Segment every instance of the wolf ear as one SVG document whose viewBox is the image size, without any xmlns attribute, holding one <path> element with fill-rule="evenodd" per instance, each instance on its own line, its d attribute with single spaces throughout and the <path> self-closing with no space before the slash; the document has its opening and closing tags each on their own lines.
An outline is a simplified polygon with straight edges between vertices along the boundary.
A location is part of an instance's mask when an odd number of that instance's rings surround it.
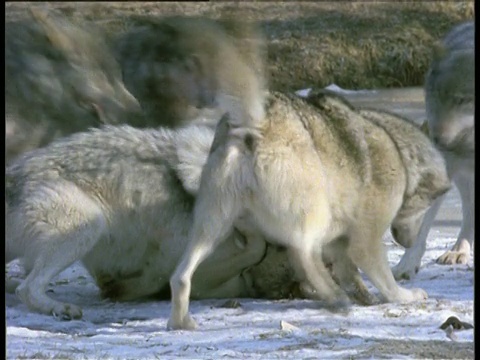
<svg viewBox="0 0 480 360">
<path fill-rule="evenodd" d="M 225 113 L 221 118 L 217 124 L 216 127 L 213 141 L 211 146 L 209 155 L 211 155 L 218 148 L 223 144 L 225 143 L 230 127 L 229 123 L 230 117 L 229 113 Z"/>
<path fill-rule="evenodd" d="M 429 132 L 428 121 L 426 120 L 425 119 L 421 125 L 420 124 L 420 129 L 425 135 L 429 136 Z"/>
<path fill-rule="evenodd" d="M 54 19 L 44 10 L 34 9 L 34 8 L 29 10 L 33 18 L 43 29 L 47 37 L 50 41 L 56 48 L 60 49 L 66 53 L 70 53 L 74 48 L 74 47 L 69 38 L 65 33 L 65 31 L 62 31 Z"/>
</svg>

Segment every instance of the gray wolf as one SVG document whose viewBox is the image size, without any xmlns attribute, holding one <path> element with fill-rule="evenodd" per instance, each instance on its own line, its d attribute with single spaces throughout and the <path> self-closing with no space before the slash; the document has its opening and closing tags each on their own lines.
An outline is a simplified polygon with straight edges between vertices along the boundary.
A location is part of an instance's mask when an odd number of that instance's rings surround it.
<svg viewBox="0 0 480 360">
<path fill-rule="evenodd" d="M 404 289 L 397 284 L 389 267 L 382 241 L 383 234 L 390 227 L 397 242 L 406 247 L 411 246 L 415 240 L 425 212 L 434 200 L 451 188 L 443 157 L 417 126 L 395 115 L 371 110 L 358 111 L 341 98 L 328 93 L 318 92 L 305 99 L 273 92 L 264 104 L 261 98 L 250 108 L 224 116 L 217 126 L 209 157 L 203 169 L 193 212 L 193 221 L 186 250 L 170 280 L 172 299 L 171 315 L 167 327 L 171 329 L 194 329 L 196 325 L 188 310 L 191 291 L 191 279 L 197 268 L 223 241 L 229 230 L 238 218 L 249 219 L 265 234 L 269 242 L 285 247 L 298 280 L 306 282 L 315 290 L 312 294 L 330 304 L 347 303 L 348 298 L 344 291 L 334 280 L 322 260 L 324 253 L 337 259 L 337 278 L 354 283 L 360 267 L 388 302 L 407 302 L 425 299 L 428 295 L 421 289 Z M 264 105 L 263 112 L 257 110 Z"/>
<path fill-rule="evenodd" d="M 47 286 L 53 277 L 77 260 L 81 260 L 100 288 L 103 296 L 118 300 L 133 300 L 162 293 L 186 246 L 187 234 L 190 226 L 194 201 L 203 165 L 207 159 L 215 130 L 206 126 L 189 126 L 176 131 L 167 129 L 138 129 L 125 125 L 95 128 L 56 140 L 45 147 L 21 154 L 6 170 L 6 262 L 21 257 L 28 276 L 19 284 L 12 281 L 8 286 L 16 289 L 17 296 L 32 310 L 66 319 L 79 318 L 83 315 L 78 305 L 61 303 L 46 295 Z M 265 253 L 266 243 L 251 225 L 239 221 L 229 231 L 229 239 L 199 269 L 191 292 L 194 298 L 216 297 L 223 298 L 251 295 L 242 274 L 243 270 L 261 261 Z"/>
<path fill-rule="evenodd" d="M 132 17 L 133 26 L 125 33 L 113 40 L 116 57 L 121 65 L 126 86 L 140 102 L 146 115 L 146 121 L 150 121 L 154 126 L 178 127 L 200 118 L 206 109 L 220 109 L 219 115 L 225 110 L 219 94 L 228 93 L 243 97 L 256 92 L 251 90 L 251 84 L 258 84 L 265 90 L 266 82 L 264 63 L 266 48 L 262 33 L 255 24 L 227 19 L 215 20 L 202 17 L 167 16 L 165 17 Z M 248 94 L 238 94 L 244 91 Z"/>
<path fill-rule="evenodd" d="M 444 264 L 464 264 L 469 261 L 474 239 L 474 207 L 475 129 L 474 123 L 475 99 L 475 51 L 474 38 L 475 26 L 474 22 L 468 22 L 456 26 L 447 34 L 442 43 L 435 48 L 434 57 L 426 77 L 425 88 L 425 95 L 427 118 L 426 125 L 428 134 L 440 150 L 445 158 L 449 175 L 458 189 L 461 197 L 463 218 L 461 229 L 456 242 L 451 249 L 437 259 L 437 263 Z M 413 278 L 420 268 L 421 259 L 426 249 L 426 239 L 433 222 L 444 198 L 438 198 L 426 216 L 417 240 L 414 246 L 406 251 L 400 262 L 393 269 L 394 274 L 397 279 L 404 278 L 409 279 Z"/>
<path fill-rule="evenodd" d="M 90 25 L 81 25 L 71 22 L 55 13 L 32 8 L 29 19 L 5 23 L 5 61 L 6 127 L 6 163 L 24 151 L 45 145 L 55 138 L 105 123 L 121 123 L 140 111 L 140 107 L 136 99 L 124 87 L 120 68 L 112 53 L 108 48 L 100 30 Z"/>
</svg>

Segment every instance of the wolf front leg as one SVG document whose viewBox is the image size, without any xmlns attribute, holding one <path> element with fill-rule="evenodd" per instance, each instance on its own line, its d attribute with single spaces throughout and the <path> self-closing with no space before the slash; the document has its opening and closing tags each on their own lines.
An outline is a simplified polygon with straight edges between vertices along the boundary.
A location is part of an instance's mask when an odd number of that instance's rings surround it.
<svg viewBox="0 0 480 360">
<path fill-rule="evenodd" d="M 437 259 L 437 263 L 442 264 L 466 264 L 470 259 L 470 253 L 473 245 L 474 235 L 474 206 L 475 186 L 475 182 L 473 174 L 468 174 L 460 173 L 455 177 L 454 181 L 459 191 L 462 204 L 462 212 L 463 216 L 461 229 L 457 240 L 452 249 L 443 254 Z"/>
<path fill-rule="evenodd" d="M 396 283 L 393 275 L 388 263 L 387 255 L 382 240 L 382 232 L 371 232 L 365 229 L 367 231 L 358 231 L 352 235 L 348 250 L 348 254 L 355 265 L 364 272 L 381 293 L 387 302 L 391 302 L 406 303 L 426 299 L 429 295 L 422 289 L 408 289 L 401 287 Z"/>
<path fill-rule="evenodd" d="M 392 268 L 392 272 L 396 280 L 404 279 L 409 280 L 413 279 L 419 270 L 422 258 L 426 250 L 426 243 L 429 232 L 433 224 L 433 222 L 446 196 L 446 193 L 435 200 L 426 214 L 423 221 L 416 240 L 413 246 L 405 250 L 405 252 L 399 263 Z"/>
</svg>

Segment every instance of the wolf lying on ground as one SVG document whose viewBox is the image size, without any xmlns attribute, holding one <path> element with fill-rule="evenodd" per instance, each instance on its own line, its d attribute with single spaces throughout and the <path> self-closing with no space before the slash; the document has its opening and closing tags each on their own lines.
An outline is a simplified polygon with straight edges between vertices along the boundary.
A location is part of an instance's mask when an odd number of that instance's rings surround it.
<svg viewBox="0 0 480 360">
<path fill-rule="evenodd" d="M 159 292 L 165 287 L 184 250 L 191 219 L 191 211 L 203 164 L 207 158 L 214 132 L 212 128 L 204 126 L 193 126 L 176 131 L 163 129 L 140 130 L 127 126 L 108 126 L 57 140 L 45 147 L 21 155 L 6 171 L 6 262 L 18 257 L 23 258 L 28 277 L 17 287 L 17 295 L 33 310 L 66 318 L 80 318 L 82 313 L 79 307 L 54 301 L 45 294 L 46 288 L 53 277 L 77 260 L 81 260 L 96 281 L 104 296 L 119 300 L 133 300 Z M 265 252 L 265 240 L 250 241 L 257 235 L 247 225 L 244 229 L 241 233 L 233 227 L 228 241 L 199 269 L 192 295 L 197 298 L 246 296 L 242 271 L 261 260 Z"/>
<path fill-rule="evenodd" d="M 31 12 L 31 19 L 5 23 L 5 64 L 6 126 L 6 163 L 24 151 L 45 145 L 55 138 L 105 123 L 122 123 L 141 110 L 138 101 L 124 88 L 120 67 L 106 45 L 101 30 L 75 24 L 56 14 L 33 8 Z"/>
<path fill-rule="evenodd" d="M 474 204 L 475 132 L 474 120 L 475 102 L 475 47 L 474 40 L 475 26 L 474 22 L 469 22 L 457 26 L 449 32 L 443 41 L 436 49 L 434 58 L 426 77 L 425 90 L 427 118 L 427 128 L 429 135 L 445 157 L 448 173 L 458 189 L 461 197 L 463 218 L 461 229 L 456 242 L 452 249 L 440 256 L 437 262 L 441 264 L 464 264 L 469 261 L 474 239 Z M 418 272 L 423 254 L 425 253 L 427 236 L 437 213 L 445 197 L 445 195 L 436 200 L 426 216 L 417 240 L 414 246 L 406 251 L 400 262 L 393 269 L 394 274 L 397 279 L 404 278 L 411 279 Z"/>
<path fill-rule="evenodd" d="M 266 45 L 262 34 L 255 24 L 225 19 L 215 20 L 201 17 L 169 16 L 165 17 L 136 17 L 131 19 L 135 25 L 125 33 L 117 37 L 113 42 L 117 58 L 121 65 L 126 86 L 140 102 L 146 114 L 146 121 L 150 121 L 153 126 L 161 125 L 171 127 L 182 126 L 194 119 L 199 119 L 203 109 L 208 108 L 213 109 L 219 107 L 224 111 L 218 94 L 227 93 L 244 98 L 266 89 L 266 78 L 264 64 L 266 53 Z M 258 84 L 260 88 L 251 90 L 252 84 Z"/>
<path fill-rule="evenodd" d="M 189 233 L 189 243 L 170 281 L 172 296 L 172 308 L 168 329 L 194 329 L 196 324 L 189 314 L 189 298 L 191 294 L 191 279 L 197 268 L 224 240 L 229 230 L 239 217 L 255 223 L 271 242 L 286 247 L 292 265 L 300 281 L 305 281 L 313 287 L 316 296 L 331 303 L 347 302 L 347 296 L 332 278 L 321 260 L 325 251 L 336 260 L 335 275 L 346 282 L 359 282 L 358 267 L 364 272 L 387 300 L 393 302 L 407 302 L 425 299 L 428 295 L 421 289 L 408 290 L 397 285 L 389 267 L 382 241 L 385 232 L 390 226 L 395 240 L 406 247 L 410 247 L 416 238 L 424 215 L 431 203 L 451 187 L 443 157 L 417 126 L 397 116 L 373 110 L 357 111 L 342 99 L 327 93 L 317 92 L 305 100 L 272 92 L 264 111 L 261 97 L 250 107 L 224 117 L 218 124 L 209 157 L 204 167 L 194 208 L 193 223 Z"/>
</svg>

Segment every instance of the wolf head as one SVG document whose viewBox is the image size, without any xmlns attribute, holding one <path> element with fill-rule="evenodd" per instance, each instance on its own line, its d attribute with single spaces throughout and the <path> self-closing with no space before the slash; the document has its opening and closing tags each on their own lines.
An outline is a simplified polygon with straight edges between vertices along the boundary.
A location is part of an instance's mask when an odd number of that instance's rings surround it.
<svg viewBox="0 0 480 360">
<path fill-rule="evenodd" d="M 145 109 L 150 121 L 163 125 L 176 127 L 184 124 L 197 116 L 204 108 L 219 109 L 224 112 L 242 113 L 243 108 L 253 109 L 254 114 L 262 112 L 254 107 L 260 94 L 258 83 L 264 83 L 263 50 L 263 38 L 253 24 L 232 24 L 228 20 L 218 21 L 202 17 L 174 16 L 156 18 L 140 17 L 132 19 L 137 24 L 116 40 L 116 55 L 122 66 L 126 86 L 137 98 Z"/>
<path fill-rule="evenodd" d="M 442 43 L 436 44 L 432 63 L 426 77 L 425 90 L 426 107 L 430 137 L 440 149 L 464 155 L 473 155 L 475 149 L 474 134 L 475 90 L 475 56 L 474 33 L 474 22 L 469 22 L 455 27 L 445 38 Z"/>
<path fill-rule="evenodd" d="M 435 156 L 429 159 L 430 163 L 429 166 L 422 169 L 415 186 L 412 190 L 405 194 L 403 203 L 400 209 L 391 225 L 391 232 L 395 241 L 406 248 L 412 247 L 418 235 L 426 213 L 435 200 L 447 192 L 451 187 L 451 183 L 442 157 L 435 151 L 431 151 Z"/>
<path fill-rule="evenodd" d="M 5 51 L 6 92 L 8 101 L 16 103 L 21 115 L 38 119 L 42 115 L 55 122 L 55 129 L 64 134 L 83 130 L 89 127 L 105 123 L 119 123 L 126 122 L 131 113 L 136 115 L 140 110 L 138 102 L 124 87 L 120 67 L 109 50 L 100 32 L 82 28 L 58 16 L 35 9 L 31 9 L 32 21 L 25 21 L 6 24 Z"/>
<path fill-rule="evenodd" d="M 197 115 L 194 109 L 211 108 L 215 107 L 216 79 L 212 76 L 213 66 L 209 60 L 208 49 L 203 38 L 205 29 L 199 24 L 190 24 L 189 18 L 151 18 L 147 17 L 135 19 L 137 24 L 127 32 L 115 40 L 115 53 L 121 65 L 126 86 L 140 102 L 151 125 L 177 126 Z"/>
</svg>

